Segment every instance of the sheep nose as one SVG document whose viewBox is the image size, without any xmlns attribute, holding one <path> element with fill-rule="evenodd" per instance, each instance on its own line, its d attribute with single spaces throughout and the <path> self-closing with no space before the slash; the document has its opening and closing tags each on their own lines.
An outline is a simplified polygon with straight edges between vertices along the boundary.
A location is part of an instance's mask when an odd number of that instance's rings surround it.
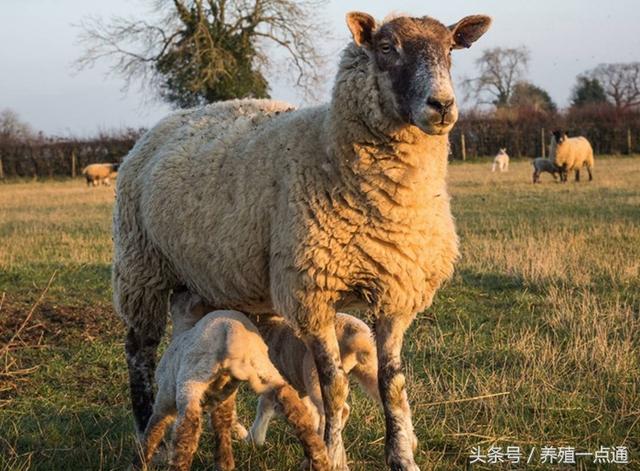
<svg viewBox="0 0 640 471">
<path fill-rule="evenodd" d="M 430 96 L 427 100 L 427 104 L 433 108 L 441 114 L 446 114 L 454 103 L 454 98 L 449 96 Z"/>
</svg>

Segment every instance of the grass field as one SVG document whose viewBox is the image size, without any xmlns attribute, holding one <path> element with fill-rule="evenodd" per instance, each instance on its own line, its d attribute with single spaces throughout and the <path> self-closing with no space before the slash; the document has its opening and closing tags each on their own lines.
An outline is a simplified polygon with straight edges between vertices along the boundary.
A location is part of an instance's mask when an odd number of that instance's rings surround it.
<svg viewBox="0 0 640 471">
<path fill-rule="evenodd" d="M 451 194 L 463 253 L 454 278 L 439 292 L 432 308 L 418 318 L 407 337 L 405 354 L 414 422 L 420 443 L 416 458 L 421 469 L 464 470 L 473 446 L 520 446 L 525 460 L 534 446 L 534 462 L 539 463 L 540 446 L 571 446 L 582 452 L 593 452 L 601 446 L 628 446 L 632 464 L 605 469 L 640 469 L 640 157 L 598 159 L 593 182 L 554 184 L 546 173 L 540 186 L 530 184 L 530 162 L 513 162 L 508 174 L 491 174 L 489 162 L 456 164 L 450 167 Z M 81 181 L 0 183 L 0 469 L 72 470 L 125 469 L 132 455 L 133 439 L 123 347 L 123 326 L 111 309 L 110 280 L 112 188 L 88 189 Z M 354 388 L 352 394 L 352 415 L 344 436 L 353 470 L 383 469 L 384 433 L 382 413 Z M 276 421 L 263 451 L 238 442 L 235 447 L 238 469 L 285 470 L 295 469 L 303 454 L 282 422 Z M 205 432 L 194 469 L 211 469 L 212 451 L 210 435 Z M 591 457 L 581 457 L 574 468 L 533 464 L 525 469 L 597 469 Z M 240 417 L 250 424 L 255 399 L 245 392 L 240 402 Z M 506 469 L 497 464 L 472 469 Z"/>
</svg>

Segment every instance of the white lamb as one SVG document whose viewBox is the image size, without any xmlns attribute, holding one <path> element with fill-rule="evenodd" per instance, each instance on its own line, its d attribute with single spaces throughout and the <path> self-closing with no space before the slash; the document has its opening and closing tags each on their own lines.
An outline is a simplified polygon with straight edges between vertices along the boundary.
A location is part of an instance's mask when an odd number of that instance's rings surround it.
<svg viewBox="0 0 640 471">
<path fill-rule="evenodd" d="M 324 428 L 324 410 L 318 376 L 314 363 L 313 355 L 291 327 L 280 316 L 262 315 L 255 318 L 254 323 L 268 347 L 270 359 L 282 375 L 300 394 L 312 415 L 316 430 L 322 435 Z M 346 374 L 352 374 L 367 395 L 379 404 L 380 398 L 377 383 L 377 362 L 376 349 L 371 329 L 362 321 L 345 313 L 337 313 L 336 322 L 336 335 L 338 340 L 343 368 Z M 174 321 L 193 324 L 212 309 L 198 295 L 185 292 L 171 297 L 171 313 Z M 277 408 L 271 395 L 263 394 L 260 398 L 255 419 L 250 433 L 246 438 L 259 446 L 264 444 L 269 423 Z M 240 438 L 244 438 L 246 434 L 244 427 L 235 421 L 233 429 Z M 344 414 L 348 414 L 349 410 L 346 406 Z M 179 324 L 178 329 L 184 328 Z"/>
<path fill-rule="evenodd" d="M 191 328 L 191 319 L 179 319 L 180 313 L 173 313 L 174 329 L 172 340 L 160 361 L 156 373 L 157 393 L 152 414 L 142 438 L 143 464 L 149 463 L 168 426 L 176 420 L 173 444 L 173 453 L 170 466 L 172 470 L 189 470 L 201 432 L 201 418 L 203 409 L 211 409 L 212 421 L 218 444 L 215 461 L 217 469 L 228 470 L 235 468 L 231 446 L 231 429 L 235 415 L 235 395 L 240 381 L 247 381 L 256 393 L 268 397 L 286 417 L 300 441 L 312 470 L 328 470 L 328 459 L 325 446 L 315 429 L 312 417 L 293 388 L 287 384 L 269 359 L 267 347 L 256 328 L 243 313 L 235 311 L 215 311 L 204 316 Z"/>
<path fill-rule="evenodd" d="M 506 151 L 506 148 L 501 148 L 495 157 L 493 163 L 492 168 L 492 172 L 495 172 L 498 168 L 500 172 L 504 172 L 508 171 L 509 163 L 509 157 Z"/>
</svg>

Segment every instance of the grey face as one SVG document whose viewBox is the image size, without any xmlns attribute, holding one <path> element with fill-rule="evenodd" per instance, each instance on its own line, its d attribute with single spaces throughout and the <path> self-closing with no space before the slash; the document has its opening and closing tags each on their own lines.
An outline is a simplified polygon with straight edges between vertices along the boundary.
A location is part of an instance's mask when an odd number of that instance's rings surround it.
<svg viewBox="0 0 640 471">
<path fill-rule="evenodd" d="M 454 43 L 450 30 L 435 20 L 428 18 L 417 19 L 411 18 L 398 18 L 382 26 L 374 36 L 372 47 L 377 67 L 381 74 L 387 74 L 399 115 L 406 122 L 417 126 L 424 131 L 431 134 L 440 134 L 448 132 L 456 121 L 458 113 L 450 75 L 451 53 Z"/>
<path fill-rule="evenodd" d="M 450 75 L 452 50 L 469 46 L 487 30 L 491 22 L 489 17 L 479 15 L 467 17 L 449 28 L 431 17 L 414 18 L 410 17 L 398 17 L 376 28 L 375 19 L 364 13 L 354 12 L 347 15 L 347 22 L 356 43 L 367 50 L 375 65 L 381 80 L 383 93 L 391 93 L 396 113 L 405 123 L 415 125 L 428 134 L 446 134 L 452 127 L 459 116 Z"/>
</svg>

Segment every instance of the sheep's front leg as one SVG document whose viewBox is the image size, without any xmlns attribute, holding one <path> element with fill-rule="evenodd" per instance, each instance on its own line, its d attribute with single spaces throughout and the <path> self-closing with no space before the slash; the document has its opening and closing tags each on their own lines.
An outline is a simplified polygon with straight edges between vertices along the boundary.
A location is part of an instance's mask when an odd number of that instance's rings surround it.
<svg viewBox="0 0 640 471">
<path fill-rule="evenodd" d="M 385 415 L 386 432 L 385 441 L 385 451 L 386 461 L 391 470 L 413 471 L 419 469 L 415 463 L 413 453 L 417 443 L 413 429 L 410 410 L 406 391 L 404 375 L 402 371 L 401 352 L 404 334 L 412 318 L 382 315 L 376 322 L 375 329 L 378 359 L 378 385 Z"/>
<path fill-rule="evenodd" d="M 330 463 L 334 470 L 348 470 L 346 455 L 342 439 L 342 430 L 344 426 L 343 413 L 343 407 L 346 402 L 349 387 L 347 376 L 342 367 L 338 341 L 336 335 L 334 322 L 318 323 L 319 327 L 313 332 L 305 332 L 305 340 L 313 356 L 318 375 L 324 407 L 325 419 L 324 439 L 326 444 Z"/>
</svg>

